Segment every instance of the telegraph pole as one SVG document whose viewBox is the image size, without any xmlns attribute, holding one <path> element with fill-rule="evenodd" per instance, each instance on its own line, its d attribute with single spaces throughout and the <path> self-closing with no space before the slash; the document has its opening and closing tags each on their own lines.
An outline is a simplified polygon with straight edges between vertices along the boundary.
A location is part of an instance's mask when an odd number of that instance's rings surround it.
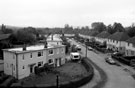
<svg viewBox="0 0 135 88">
<path fill-rule="evenodd" d="M 87 59 L 87 45 L 85 41 L 86 51 L 85 56 Z"/>
<path fill-rule="evenodd" d="M 56 83 L 56 87 L 59 88 L 59 76 L 57 74 Z"/>
</svg>

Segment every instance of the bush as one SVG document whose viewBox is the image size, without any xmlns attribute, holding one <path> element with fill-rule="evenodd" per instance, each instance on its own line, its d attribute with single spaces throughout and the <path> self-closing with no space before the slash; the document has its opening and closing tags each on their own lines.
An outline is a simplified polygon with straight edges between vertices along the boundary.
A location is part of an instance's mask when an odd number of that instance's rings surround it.
<svg viewBox="0 0 135 88">
<path fill-rule="evenodd" d="M 21 83 L 14 83 L 9 87 L 15 87 L 20 88 L 22 86 Z"/>
<path fill-rule="evenodd" d="M 10 77 L 6 80 L 0 85 L 2 87 L 9 87 L 14 81 L 15 83 L 15 78 L 11 76 L 12 77 Z"/>
<path fill-rule="evenodd" d="M 0 83 L 4 82 L 9 76 L 7 75 L 2 75 L 0 78 Z"/>
</svg>

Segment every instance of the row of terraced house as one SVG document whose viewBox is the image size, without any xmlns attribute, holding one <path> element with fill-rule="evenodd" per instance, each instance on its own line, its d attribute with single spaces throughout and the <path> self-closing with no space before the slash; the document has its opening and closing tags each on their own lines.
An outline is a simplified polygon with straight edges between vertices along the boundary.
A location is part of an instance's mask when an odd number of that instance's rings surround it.
<svg viewBox="0 0 135 88">
<path fill-rule="evenodd" d="M 89 39 L 94 38 L 96 41 L 102 43 L 100 44 L 106 43 L 107 45 L 107 49 L 108 49 L 119 52 L 123 53 L 127 56 L 135 56 L 135 37 L 130 38 L 127 33 L 123 32 L 116 32 L 113 34 L 108 33 L 107 31 L 104 31 L 98 34 L 96 34 L 92 33 L 87 35 L 81 34 L 79 34 L 79 36 L 85 38 Z"/>
<path fill-rule="evenodd" d="M 51 65 L 55 67 L 57 67 L 63 65 L 65 62 L 65 47 L 66 46 L 62 45 L 62 41 L 59 37 L 58 35 L 50 35 L 47 40 L 48 41 L 47 48 L 45 44 L 42 44 L 30 46 L 26 46 L 17 48 L 5 49 L 3 50 L 4 66 L 4 73 L 8 75 L 11 75 L 18 79 L 21 79 L 30 75 L 34 73 L 35 73 L 35 67 L 39 67 L 39 68 L 44 66 L 46 64 Z"/>
</svg>

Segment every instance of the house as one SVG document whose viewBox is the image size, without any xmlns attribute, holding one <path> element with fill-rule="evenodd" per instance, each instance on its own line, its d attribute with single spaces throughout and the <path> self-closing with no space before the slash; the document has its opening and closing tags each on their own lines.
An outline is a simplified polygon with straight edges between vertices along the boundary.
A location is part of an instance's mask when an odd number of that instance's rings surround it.
<svg viewBox="0 0 135 88">
<path fill-rule="evenodd" d="M 130 38 L 125 32 L 116 32 L 108 37 L 106 38 L 108 38 L 107 45 L 107 49 L 112 49 L 110 50 L 121 52 L 121 53 L 125 53 L 125 41 Z"/>
<path fill-rule="evenodd" d="M 33 46 L 23 47 L 17 48 L 5 49 L 3 50 L 4 62 L 4 73 L 8 75 L 11 75 L 18 79 L 21 79 L 30 75 L 31 74 L 35 73 L 35 67 L 39 67 L 39 68 L 43 66 L 48 63 L 50 65 L 51 65 L 55 67 L 59 66 L 65 63 L 65 46 L 63 45 L 48 45 L 46 49 L 44 46 L 45 45 L 37 45 Z"/>
<path fill-rule="evenodd" d="M 135 56 L 135 37 L 133 37 L 127 40 L 126 41 L 125 45 L 126 49 L 125 54 L 127 56 Z"/>
<path fill-rule="evenodd" d="M 95 36 L 96 37 L 96 41 L 102 44 L 105 42 L 107 42 L 107 37 L 111 35 L 111 34 L 106 31 L 104 31 L 100 33 Z"/>
</svg>

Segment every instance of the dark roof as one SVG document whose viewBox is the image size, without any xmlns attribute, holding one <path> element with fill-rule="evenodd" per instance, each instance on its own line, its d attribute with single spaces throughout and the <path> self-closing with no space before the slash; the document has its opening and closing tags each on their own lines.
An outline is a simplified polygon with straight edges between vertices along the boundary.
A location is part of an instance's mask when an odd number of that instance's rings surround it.
<svg viewBox="0 0 135 88">
<path fill-rule="evenodd" d="M 111 34 L 106 31 L 104 31 L 96 35 L 96 37 L 105 38 L 106 38 L 111 35 Z"/>
<path fill-rule="evenodd" d="M 90 34 L 90 36 L 95 36 L 99 33 L 96 31 L 91 31 Z"/>
<path fill-rule="evenodd" d="M 0 40 L 3 40 L 9 38 L 9 36 L 12 34 L 0 34 Z"/>
<path fill-rule="evenodd" d="M 134 45 L 135 45 L 135 37 L 131 37 L 133 38 L 128 38 L 130 39 L 126 40 L 126 42 L 131 43 Z"/>
<path fill-rule="evenodd" d="M 125 41 L 130 38 L 125 32 L 115 32 L 115 33 L 111 35 L 108 37 L 106 38 L 119 41 Z"/>
</svg>

